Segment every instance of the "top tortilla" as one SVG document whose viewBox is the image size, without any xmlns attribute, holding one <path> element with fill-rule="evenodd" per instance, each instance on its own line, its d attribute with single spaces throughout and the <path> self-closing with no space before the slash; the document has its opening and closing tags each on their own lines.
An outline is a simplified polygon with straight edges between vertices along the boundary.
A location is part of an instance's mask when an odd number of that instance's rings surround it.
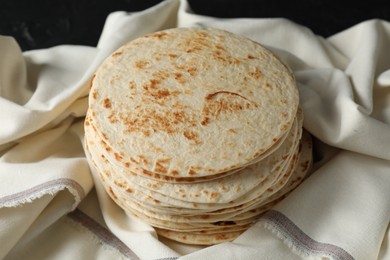
<svg viewBox="0 0 390 260">
<path fill-rule="evenodd" d="M 235 34 L 215 29 L 185 28 L 176 28 L 146 35 L 123 46 L 104 61 L 97 71 L 92 81 L 89 102 L 91 115 L 102 139 L 111 147 L 116 159 L 122 163 L 133 164 L 147 171 L 174 177 L 199 177 L 213 175 L 241 167 L 252 163 L 282 138 L 286 135 L 294 121 L 299 101 L 297 88 L 291 71 L 272 53 L 259 44 Z"/>
</svg>

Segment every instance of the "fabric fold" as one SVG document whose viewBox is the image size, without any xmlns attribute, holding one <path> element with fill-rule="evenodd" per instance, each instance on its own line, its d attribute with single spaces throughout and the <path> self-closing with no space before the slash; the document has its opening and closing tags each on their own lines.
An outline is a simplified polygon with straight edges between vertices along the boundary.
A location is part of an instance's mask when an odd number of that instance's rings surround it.
<svg viewBox="0 0 390 260">
<path fill-rule="evenodd" d="M 167 0 L 146 10 L 132 13 L 114 12 L 108 16 L 97 47 L 66 45 L 23 53 L 11 37 L 0 37 L 0 151 L 0 259 L 23 259 L 27 256 L 38 259 L 68 259 L 75 256 L 90 258 L 120 257 L 134 259 L 314 259 L 322 258 L 337 259 L 389 259 L 390 187 L 390 63 L 390 22 L 376 19 L 363 22 L 328 38 L 317 36 L 308 28 L 283 18 L 246 18 L 224 19 L 194 14 L 186 0 Z M 83 145 L 83 126 L 90 81 L 96 69 L 103 60 L 125 42 L 147 33 L 173 27 L 213 27 L 230 31 L 247 37 L 262 44 L 276 53 L 293 71 L 299 87 L 301 104 L 305 117 L 304 126 L 314 137 L 315 164 L 313 172 L 307 180 L 249 229 L 234 241 L 209 247 L 189 246 L 159 238 L 152 227 L 126 214 L 105 193 L 95 175 L 90 169 Z M 98 228 L 87 228 L 86 219 L 88 223 Z"/>
</svg>

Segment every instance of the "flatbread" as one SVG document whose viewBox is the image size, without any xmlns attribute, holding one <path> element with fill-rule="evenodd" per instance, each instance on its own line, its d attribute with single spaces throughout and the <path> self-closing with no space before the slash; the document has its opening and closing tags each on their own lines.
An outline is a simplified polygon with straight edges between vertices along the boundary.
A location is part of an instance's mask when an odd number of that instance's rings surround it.
<svg viewBox="0 0 390 260">
<path fill-rule="evenodd" d="M 130 42 L 111 55 L 98 69 L 92 82 L 89 106 L 94 122 L 103 140 L 119 155 L 117 159 L 130 165 L 136 165 L 142 169 L 163 175 L 177 177 L 196 177 L 213 175 L 241 167 L 255 162 L 258 157 L 267 151 L 288 132 L 294 121 L 299 102 L 298 93 L 293 74 L 274 54 L 260 45 L 248 39 L 222 30 L 193 28 L 177 28 L 150 34 Z"/>
<path fill-rule="evenodd" d="M 88 111 L 86 116 L 84 141 L 88 159 L 110 197 L 129 215 L 134 216 L 155 228 L 159 236 L 187 244 L 209 245 L 233 240 L 256 222 L 262 214 L 277 204 L 304 180 L 311 166 L 312 160 L 311 136 L 303 129 L 303 113 L 299 106 L 298 90 L 291 70 L 274 54 L 259 44 L 248 39 L 222 30 L 209 28 L 176 28 L 146 35 L 124 45 L 104 61 L 91 80 Z"/>
</svg>

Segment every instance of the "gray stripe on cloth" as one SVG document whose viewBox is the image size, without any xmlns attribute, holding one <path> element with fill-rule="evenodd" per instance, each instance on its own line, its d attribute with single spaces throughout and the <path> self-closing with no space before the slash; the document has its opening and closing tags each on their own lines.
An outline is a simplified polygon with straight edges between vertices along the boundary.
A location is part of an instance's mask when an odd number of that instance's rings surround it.
<svg viewBox="0 0 390 260">
<path fill-rule="evenodd" d="M 282 237 L 286 239 L 288 244 L 292 245 L 292 247 L 298 251 L 308 255 L 325 255 L 331 257 L 331 259 L 340 260 L 353 260 L 354 258 L 344 249 L 332 244 L 319 242 L 313 239 L 305 233 L 285 215 L 275 210 L 270 210 L 262 216 L 259 220 L 259 222 L 264 222 L 279 233 Z"/>
<path fill-rule="evenodd" d="M 22 203 L 27 202 L 40 197 L 43 195 L 45 191 L 52 191 L 58 187 L 58 190 L 68 187 L 72 189 L 71 192 L 75 191 L 80 200 L 85 197 L 85 193 L 83 187 L 78 183 L 72 179 L 64 178 L 61 178 L 45 182 L 28 189 L 12 194 L 6 196 L 0 197 L 0 206 L 17 206 L 18 202 Z"/>
<path fill-rule="evenodd" d="M 73 210 L 75 211 L 70 212 L 67 216 L 73 220 L 79 223 L 100 238 L 102 242 L 115 248 L 122 254 L 127 257 L 133 260 L 141 260 L 136 254 L 111 232 L 87 215 L 78 209 Z"/>
</svg>

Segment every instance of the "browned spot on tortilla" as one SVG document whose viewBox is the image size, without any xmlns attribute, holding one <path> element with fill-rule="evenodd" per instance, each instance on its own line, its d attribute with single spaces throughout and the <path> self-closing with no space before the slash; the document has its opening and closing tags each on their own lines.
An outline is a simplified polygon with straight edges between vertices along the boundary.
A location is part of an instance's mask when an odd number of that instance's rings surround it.
<svg viewBox="0 0 390 260">
<path fill-rule="evenodd" d="M 134 64 L 137 69 L 144 69 L 148 66 L 149 62 L 144 60 L 139 60 L 134 63 L 136 64 Z"/>
<path fill-rule="evenodd" d="M 234 113 L 238 111 L 241 111 L 245 109 L 258 108 L 258 104 L 249 100 L 245 97 L 237 93 L 226 91 L 219 91 L 209 94 L 205 98 L 205 104 L 202 110 L 203 119 L 200 123 L 205 122 L 206 118 L 212 116 L 215 118 L 222 113 Z"/>
<path fill-rule="evenodd" d="M 134 191 L 130 188 L 128 188 L 127 187 L 126 192 L 131 193 Z"/>
<path fill-rule="evenodd" d="M 155 171 L 159 173 L 166 173 L 168 172 L 169 164 L 171 160 L 172 159 L 158 159 L 157 161 L 156 159 L 155 166 Z"/>
<path fill-rule="evenodd" d="M 219 194 L 217 192 L 213 191 L 212 193 L 211 191 L 210 198 L 214 198 L 214 199 L 219 197 Z"/>
<path fill-rule="evenodd" d="M 136 88 L 136 83 L 134 81 L 130 80 L 129 82 L 129 86 L 131 90 L 135 90 Z"/>
<path fill-rule="evenodd" d="M 127 169 L 128 168 L 130 167 L 130 163 L 129 162 L 125 162 L 124 165 Z"/>
<path fill-rule="evenodd" d="M 116 52 L 115 52 L 110 56 L 114 57 L 122 55 L 124 53 L 122 51 L 118 51 Z"/>
<path fill-rule="evenodd" d="M 248 59 L 255 59 L 257 58 L 249 54 L 247 56 Z"/>
<path fill-rule="evenodd" d="M 147 165 L 148 163 L 149 165 L 149 161 L 142 155 L 139 155 L 138 157 L 140 162 L 142 162 L 142 163 Z"/>
<path fill-rule="evenodd" d="M 114 156 L 117 161 L 121 161 L 122 159 L 122 158 L 119 154 L 115 152 L 114 155 Z"/>
<path fill-rule="evenodd" d="M 143 87 L 146 90 L 150 90 L 157 89 L 158 87 L 158 85 L 161 81 L 162 80 L 152 79 L 150 80 L 148 81 L 150 82 L 143 84 L 142 88 Z"/>
<path fill-rule="evenodd" d="M 191 67 L 187 69 L 187 71 L 191 76 L 195 76 L 197 72 L 197 68 L 195 67 Z"/>
<path fill-rule="evenodd" d="M 187 82 L 187 80 L 185 77 L 184 78 L 182 73 L 177 73 L 179 72 L 175 73 L 174 72 L 174 76 L 175 80 L 176 80 L 181 84 L 183 84 Z"/>
<path fill-rule="evenodd" d="M 119 198 L 117 196 L 112 189 L 112 187 L 109 187 L 109 192 L 113 197 L 113 198 L 117 200 Z"/>
<path fill-rule="evenodd" d="M 280 130 L 283 131 L 285 131 L 289 129 L 290 125 L 287 124 L 283 124 L 285 125 L 281 126 Z"/>
<path fill-rule="evenodd" d="M 197 133 L 192 131 L 186 130 L 183 133 L 184 137 L 189 140 L 195 142 L 196 144 L 200 143 L 199 137 L 198 137 Z"/>
<path fill-rule="evenodd" d="M 111 102 L 109 98 L 105 98 L 103 101 L 103 106 L 107 109 L 111 108 L 112 106 Z"/>
<path fill-rule="evenodd" d="M 141 110 L 137 111 L 138 116 L 134 116 L 127 114 L 120 114 L 119 118 L 123 122 L 126 127 L 125 132 L 141 132 L 146 129 L 149 129 L 154 132 L 164 132 L 170 134 L 172 134 L 178 131 L 180 125 L 192 125 L 196 123 L 196 121 L 182 109 L 177 109 L 167 108 L 163 110 L 158 107 L 146 107 Z"/>
<path fill-rule="evenodd" d="M 255 67 L 255 70 L 248 73 L 249 76 L 257 80 L 258 79 L 262 76 L 262 72 L 258 69 L 260 68 Z"/>
<path fill-rule="evenodd" d="M 301 166 L 301 171 L 304 172 L 307 170 L 310 164 L 310 162 L 308 161 L 304 161 L 306 162 L 301 163 L 300 168 Z"/>
<path fill-rule="evenodd" d="M 190 169 L 188 173 L 189 173 L 189 175 L 193 176 L 197 175 L 197 172 L 192 169 Z"/>
<path fill-rule="evenodd" d="M 96 74 L 93 74 L 91 80 L 90 79 L 89 89 L 91 89 L 93 85 L 93 82 L 96 76 Z"/>
<path fill-rule="evenodd" d="M 208 125 L 210 119 L 208 118 L 210 117 L 204 117 L 202 121 L 201 120 L 201 125 L 205 126 Z"/>
<path fill-rule="evenodd" d="M 157 33 L 153 33 L 145 35 L 144 38 L 156 38 L 160 40 L 161 39 L 167 36 L 168 34 L 165 32 L 155 32 Z"/>
<path fill-rule="evenodd" d="M 115 185 L 121 188 L 123 188 L 127 186 L 123 183 L 116 180 L 114 182 Z"/>
<path fill-rule="evenodd" d="M 196 52 L 202 50 L 202 47 L 197 45 L 198 46 L 193 46 L 193 47 L 186 50 L 186 53 L 191 53 Z"/>
<path fill-rule="evenodd" d="M 112 111 L 112 112 L 108 117 L 109 122 L 113 124 L 119 121 L 118 120 L 118 119 L 116 115 L 115 111 Z"/>
<path fill-rule="evenodd" d="M 179 56 L 176 54 L 168 54 L 169 57 L 173 58 L 177 58 Z"/>
<path fill-rule="evenodd" d="M 174 176 L 178 176 L 179 174 L 180 173 L 176 170 L 171 170 L 169 171 L 170 175 Z"/>
</svg>

